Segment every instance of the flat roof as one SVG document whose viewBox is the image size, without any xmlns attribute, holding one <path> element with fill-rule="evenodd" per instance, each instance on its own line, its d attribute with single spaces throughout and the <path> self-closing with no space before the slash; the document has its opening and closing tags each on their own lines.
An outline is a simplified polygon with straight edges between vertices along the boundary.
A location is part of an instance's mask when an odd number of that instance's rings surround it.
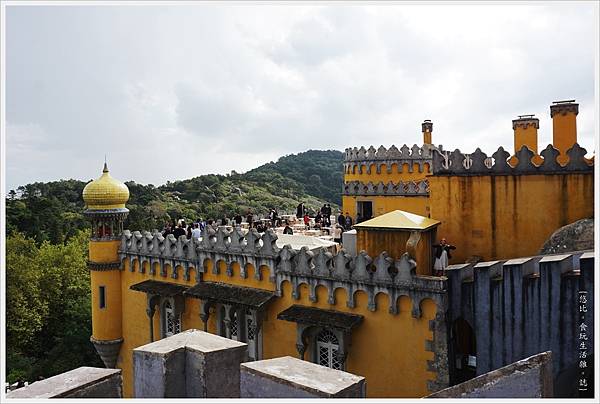
<svg viewBox="0 0 600 404">
<path fill-rule="evenodd" d="M 398 210 L 392 211 L 355 225 L 354 227 L 360 229 L 388 229 L 411 230 L 426 230 L 440 224 L 440 221 L 404 211 Z"/>
</svg>

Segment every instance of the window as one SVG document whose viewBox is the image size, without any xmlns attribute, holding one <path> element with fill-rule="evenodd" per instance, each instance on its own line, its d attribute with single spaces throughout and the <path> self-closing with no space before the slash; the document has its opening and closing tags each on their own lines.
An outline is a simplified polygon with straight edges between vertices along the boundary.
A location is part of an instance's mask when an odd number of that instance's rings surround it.
<svg viewBox="0 0 600 404">
<path fill-rule="evenodd" d="M 371 201 L 358 201 L 357 204 L 357 215 L 356 222 L 367 220 L 371 218 L 373 214 L 373 205 Z"/>
<path fill-rule="evenodd" d="M 106 308 L 106 301 L 105 286 L 99 286 L 99 308 L 101 309 Z"/>
<path fill-rule="evenodd" d="M 217 333 L 222 336 L 228 338 L 239 341 L 248 343 L 248 354 L 249 360 L 258 360 L 260 355 L 260 346 L 259 342 L 261 339 L 260 333 L 257 331 L 257 327 L 252 313 L 250 309 L 238 309 L 230 311 L 229 327 L 227 327 L 225 320 L 225 307 L 222 305 L 217 308 L 218 318 L 218 324 Z"/>
<path fill-rule="evenodd" d="M 239 341 L 240 339 L 240 335 L 238 324 L 237 312 L 233 312 L 231 316 L 230 325 L 230 338 L 234 340 Z"/>
<path fill-rule="evenodd" d="M 166 300 L 163 307 L 164 307 L 165 331 L 163 336 L 168 337 L 181 332 L 181 321 L 179 316 L 175 316 L 175 314 L 170 300 Z"/>
<path fill-rule="evenodd" d="M 250 310 L 246 310 L 245 314 L 246 326 L 246 333 L 248 348 L 249 360 L 256 360 L 255 354 L 256 350 L 256 326 L 253 319 L 252 314 Z"/>
<path fill-rule="evenodd" d="M 317 338 L 316 349 L 317 349 L 316 356 L 318 364 L 329 367 L 329 368 L 341 370 L 341 365 L 338 359 L 339 343 L 337 338 L 329 329 L 324 329 L 318 334 Z"/>
</svg>

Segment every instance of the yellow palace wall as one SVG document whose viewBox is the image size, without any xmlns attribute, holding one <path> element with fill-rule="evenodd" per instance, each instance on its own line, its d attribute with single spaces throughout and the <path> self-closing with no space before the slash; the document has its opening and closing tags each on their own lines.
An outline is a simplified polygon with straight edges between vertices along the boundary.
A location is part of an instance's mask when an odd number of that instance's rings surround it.
<svg viewBox="0 0 600 404">
<path fill-rule="evenodd" d="M 428 176 L 430 191 L 431 217 L 442 222 L 437 231 L 438 238 L 444 237 L 458 248 L 452 251 L 453 263 L 463 262 L 471 256 L 476 255 L 480 256 L 485 260 L 504 259 L 538 254 L 544 242 L 560 227 L 580 219 L 593 216 L 594 175 L 573 173 L 560 175 L 457 176 Z"/>
<path fill-rule="evenodd" d="M 363 315 L 363 323 L 353 330 L 346 363 L 346 371 L 367 377 L 367 397 L 421 397 L 427 395 L 427 380 L 435 380 L 436 374 L 427 370 L 427 360 L 433 360 L 433 353 L 425 350 L 425 341 L 434 339 L 428 322 L 436 316 L 436 306 L 432 300 L 426 299 L 421 302 L 422 318 L 414 319 L 411 314 L 412 301 L 405 295 L 398 299 L 399 313 L 395 315 L 388 313 L 388 296 L 381 294 L 376 296 L 377 309 L 374 313 L 367 309 L 367 295 L 361 291 L 355 293 L 355 309 L 346 307 L 346 291 L 340 288 L 335 291 L 336 304 L 328 304 L 327 291 L 322 285 L 316 290 L 317 302 L 310 302 L 308 286 L 304 284 L 299 287 L 300 300 L 293 299 L 291 284 L 285 281 L 282 286 L 282 297 L 277 297 L 269 303 L 263 325 L 263 359 L 288 355 L 298 357 L 296 349 L 296 323 L 276 319 L 279 313 L 294 304 L 341 311 Z M 156 275 L 150 275 L 147 267 L 145 273 L 138 272 L 137 262 L 134 263 L 134 272 L 129 271 L 129 262 L 125 260 L 124 269 L 121 273 L 122 293 L 123 343 L 117 364 L 123 371 L 124 397 L 132 397 L 133 388 L 132 384 L 133 376 L 132 349 L 149 342 L 149 322 L 146 312 L 146 293 L 129 290 L 129 286 L 147 279 L 154 279 L 191 286 L 195 283 L 196 270 L 190 269 L 190 281 L 171 278 L 171 268 L 167 272 L 167 277 L 162 277 L 158 269 Z M 202 278 L 206 281 L 217 281 L 242 286 L 275 291 L 275 285 L 268 280 L 268 268 L 261 267 L 262 281 L 254 279 L 254 269 L 249 265 L 247 279 L 241 278 L 239 265 L 234 265 L 232 277 L 226 275 L 224 265 L 221 260 L 219 276 L 209 271 L 213 264 L 209 262 Z M 182 316 L 182 329 L 196 328 L 202 330 L 204 326 L 199 316 L 199 300 L 187 298 Z M 154 318 L 154 339 L 160 338 L 160 314 L 157 308 Z M 216 334 L 216 314 L 210 316 L 208 331 Z"/>
<path fill-rule="evenodd" d="M 394 210 L 401 210 L 427 217 L 429 216 L 429 197 L 425 196 L 413 196 L 409 197 L 401 196 L 342 196 L 343 208 L 343 213 L 348 212 L 355 219 L 357 211 L 357 202 L 364 201 L 371 201 L 373 209 L 373 216 L 378 216 Z"/>
</svg>

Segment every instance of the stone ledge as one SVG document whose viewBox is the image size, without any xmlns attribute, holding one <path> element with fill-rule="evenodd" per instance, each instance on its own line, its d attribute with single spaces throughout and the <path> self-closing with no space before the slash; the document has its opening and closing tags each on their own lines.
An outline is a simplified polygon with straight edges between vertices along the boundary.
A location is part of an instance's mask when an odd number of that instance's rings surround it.
<svg viewBox="0 0 600 404">
<path fill-rule="evenodd" d="M 35 382 L 28 386 L 7 393 L 6 398 L 13 399 L 35 399 L 76 397 L 83 398 L 122 398 L 122 378 L 120 369 L 110 369 L 90 367 L 80 367 L 73 370 L 39 381 Z"/>
</svg>

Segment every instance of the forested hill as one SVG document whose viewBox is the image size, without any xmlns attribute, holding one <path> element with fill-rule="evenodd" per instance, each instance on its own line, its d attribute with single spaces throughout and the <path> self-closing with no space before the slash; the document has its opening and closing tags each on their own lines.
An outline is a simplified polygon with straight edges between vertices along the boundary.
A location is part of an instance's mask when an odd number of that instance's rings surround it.
<svg viewBox="0 0 600 404">
<path fill-rule="evenodd" d="M 334 208 L 341 203 L 341 191 L 343 180 L 343 154 L 339 151 L 330 150 L 326 151 L 311 150 L 306 152 L 282 157 L 276 162 L 271 162 L 243 174 L 233 172 L 226 175 L 209 174 L 156 186 L 126 182 L 130 192 L 130 199 L 127 205 L 130 211 L 126 227 L 133 230 L 150 230 L 162 227 L 165 222 L 180 217 L 188 219 L 230 217 L 238 212 L 244 214 L 249 210 L 258 215 L 266 215 L 272 207 L 281 212 L 295 212 L 296 205 L 302 200 L 313 211 L 329 201 Z M 39 242 L 48 240 L 52 243 L 60 243 L 76 234 L 77 230 L 88 228 L 83 214 L 84 206 L 81 195 L 86 182 L 75 180 L 61 180 L 53 182 L 29 184 L 10 191 L 7 197 L 7 232 L 19 231 Z"/>
<path fill-rule="evenodd" d="M 310 150 L 303 153 L 281 157 L 276 163 L 272 162 L 261 166 L 246 173 L 244 177 L 251 181 L 260 181 L 275 177 L 287 178 L 296 182 L 299 189 L 303 189 L 305 193 L 341 206 L 341 190 L 343 182 L 343 152 L 332 150 L 323 151 L 317 150 Z"/>
</svg>

